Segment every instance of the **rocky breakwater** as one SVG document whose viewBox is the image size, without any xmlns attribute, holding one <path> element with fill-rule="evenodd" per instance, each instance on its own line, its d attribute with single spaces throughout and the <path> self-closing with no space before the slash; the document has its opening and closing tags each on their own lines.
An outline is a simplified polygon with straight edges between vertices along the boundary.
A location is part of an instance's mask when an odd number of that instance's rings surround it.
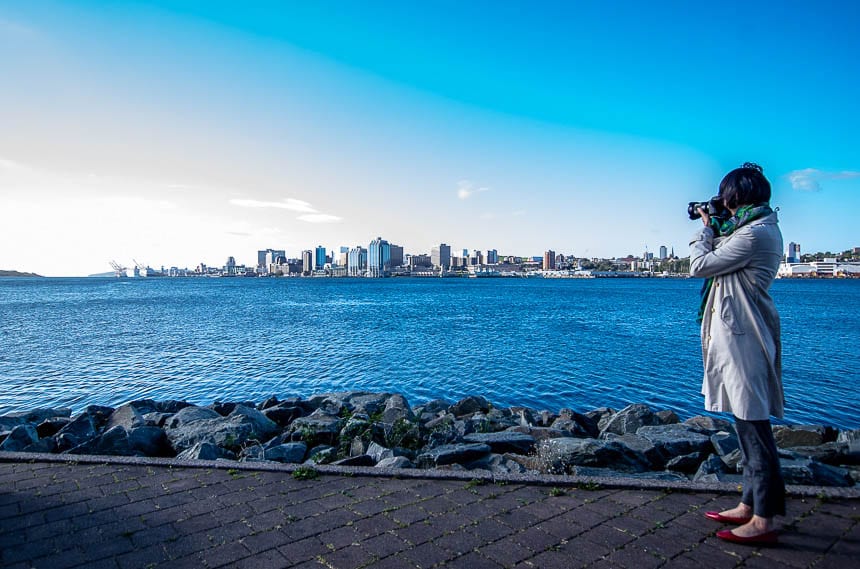
<svg viewBox="0 0 860 569">
<path fill-rule="evenodd" d="M 640 403 L 618 410 L 599 408 L 582 414 L 565 408 L 556 413 L 521 407 L 499 408 L 478 395 L 452 403 L 438 399 L 412 408 L 400 393 L 343 392 L 280 400 L 274 396 L 262 402 L 217 402 L 204 407 L 181 401 L 136 400 L 115 408 L 91 405 L 74 417 L 69 409 L 42 409 L 0 416 L 0 451 L 132 456 L 171 457 L 186 460 L 264 461 L 377 467 L 463 470 L 497 474 L 530 473 L 724 482 L 740 481 L 740 453 L 734 428 L 728 421 L 698 415 L 681 423 L 673 411 L 655 411 Z M 860 430 L 838 432 L 828 426 L 774 426 L 774 433 L 781 452 L 783 474 L 790 485 L 850 486 L 860 479 Z"/>
</svg>

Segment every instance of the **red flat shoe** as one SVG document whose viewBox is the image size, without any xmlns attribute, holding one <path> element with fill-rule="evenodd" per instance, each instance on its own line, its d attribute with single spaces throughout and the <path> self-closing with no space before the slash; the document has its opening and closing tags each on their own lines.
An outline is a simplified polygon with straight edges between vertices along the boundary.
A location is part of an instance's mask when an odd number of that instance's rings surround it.
<svg viewBox="0 0 860 569">
<path fill-rule="evenodd" d="M 751 519 L 751 517 L 737 517 L 725 516 L 717 512 L 713 511 L 709 511 L 704 513 L 707 518 L 720 522 L 741 525 L 748 523 Z"/>
<path fill-rule="evenodd" d="M 721 530 L 715 534 L 719 538 L 730 542 L 751 545 L 773 545 L 778 543 L 778 533 L 776 530 L 753 536 L 745 537 L 736 535 L 730 530 Z"/>
</svg>

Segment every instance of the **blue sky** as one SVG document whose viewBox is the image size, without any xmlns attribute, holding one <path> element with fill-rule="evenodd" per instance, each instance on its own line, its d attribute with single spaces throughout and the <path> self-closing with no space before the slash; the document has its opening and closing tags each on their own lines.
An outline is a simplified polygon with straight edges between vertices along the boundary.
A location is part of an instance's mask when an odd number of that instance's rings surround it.
<svg viewBox="0 0 860 569">
<path fill-rule="evenodd" d="M 540 255 L 546 248 L 580 256 L 623 256 L 667 246 L 684 256 L 694 225 L 685 216 L 686 202 L 711 197 L 724 173 L 748 160 L 760 162 L 772 183 L 786 241 L 800 242 L 804 252 L 860 247 L 854 212 L 860 210 L 858 25 L 860 8 L 856 2 L 405 2 L 255 2 L 237 9 L 234 2 L 51 2 L 13 0 L 0 7 L 0 267 L 60 276 L 109 271 L 108 260 L 172 266 L 222 265 L 228 255 L 252 264 L 257 248 L 284 248 L 290 256 L 320 244 L 330 248 L 365 244 L 379 235 L 418 254 L 443 241 L 459 249 L 497 249 L 501 254 Z"/>
</svg>

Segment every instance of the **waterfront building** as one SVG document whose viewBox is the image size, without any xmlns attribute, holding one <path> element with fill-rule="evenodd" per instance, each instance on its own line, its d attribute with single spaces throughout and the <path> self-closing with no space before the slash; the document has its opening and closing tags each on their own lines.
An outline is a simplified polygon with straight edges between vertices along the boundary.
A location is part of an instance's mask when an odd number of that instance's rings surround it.
<svg viewBox="0 0 860 569">
<path fill-rule="evenodd" d="M 357 277 L 365 275 L 367 269 L 368 257 L 368 251 L 365 247 L 357 246 L 349 250 L 347 262 L 347 272 L 348 276 Z"/>
<path fill-rule="evenodd" d="M 390 244 L 390 267 L 400 267 L 404 265 L 404 251 L 403 247 L 398 245 Z"/>
<path fill-rule="evenodd" d="M 451 247 L 448 245 L 443 243 L 436 247 L 431 248 L 431 260 L 432 266 L 443 269 L 448 269 L 451 265 Z"/>
<path fill-rule="evenodd" d="M 473 253 L 469 260 L 469 266 L 480 266 L 484 264 L 484 257 L 481 251 L 475 249 Z"/>
<path fill-rule="evenodd" d="M 303 250 L 302 253 L 302 270 L 303 274 L 310 274 L 314 271 L 314 266 L 313 251 L 309 250 Z"/>
<path fill-rule="evenodd" d="M 542 268 L 544 270 L 553 270 L 556 268 L 556 264 L 555 251 L 549 250 L 544 253 Z"/>
<path fill-rule="evenodd" d="M 820 261 L 814 261 L 806 263 L 793 263 L 785 262 L 781 264 L 778 270 L 778 277 L 784 278 L 791 277 L 860 277 L 860 264 L 852 263 L 839 263 L 836 258 L 826 258 Z"/>
<path fill-rule="evenodd" d="M 662 260 L 666 260 L 668 256 L 668 251 L 666 246 L 662 244 L 659 248 L 659 259 Z"/>
<path fill-rule="evenodd" d="M 801 257 L 800 244 L 791 241 L 788 245 L 788 249 L 786 257 L 786 263 L 798 263 L 801 261 Z"/>
<path fill-rule="evenodd" d="M 318 270 L 323 269 L 327 262 L 326 251 L 325 247 L 318 245 L 315 250 L 314 261 L 314 270 Z"/>
<path fill-rule="evenodd" d="M 263 269 L 274 262 L 279 257 L 286 257 L 284 250 L 277 250 L 269 248 L 264 250 L 258 250 L 257 265 L 258 268 Z"/>
<path fill-rule="evenodd" d="M 368 249 L 368 261 L 367 276 L 376 278 L 387 276 L 391 268 L 391 257 L 390 244 L 385 240 L 380 237 L 378 237 L 370 243 Z"/>
<path fill-rule="evenodd" d="M 413 270 L 420 267 L 425 268 L 432 266 L 431 256 L 424 254 L 412 254 L 410 255 L 406 255 L 406 264 L 409 269 Z"/>
<path fill-rule="evenodd" d="M 499 258 L 497 249 L 488 249 L 486 257 L 486 263 L 489 265 L 495 265 L 499 263 Z"/>
<path fill-rule="evenodd" d="M 224 273 L 228 275 L 235 275 L 237 271 L 237 267 L 235 259 L 233 256 L 229 256 L 225 264 L 224 269 Z"/>
</svg>

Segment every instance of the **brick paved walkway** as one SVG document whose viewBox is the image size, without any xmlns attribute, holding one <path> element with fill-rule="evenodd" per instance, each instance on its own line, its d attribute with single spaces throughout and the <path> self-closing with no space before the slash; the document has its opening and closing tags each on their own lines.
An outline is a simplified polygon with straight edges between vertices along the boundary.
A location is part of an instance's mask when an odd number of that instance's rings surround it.
<svg viewBox="0 0 860 569">
<path fill-rule="evenodd" d="M 10 568 L 108 567 L 112 568 L 195 567 L 407 568 L 411 567 L 524 568 L 625 567 L 643 569 L 662 567 L 718 568 L 727 567 L 860 567 L 860 499 L 793 497 L 789 502 L 779 547 L 755 548 L 724 543 L 712 536 L 721 526 L 702 517 L 704 510 L 728 508 L 737 502 L 737 494 L 656 490 L 559 488 L 515 483 L 500 484 L 463 481 L 322 475 L 315 479 L 298 479 L 286 472 L 137 465 L 1 462 L 0 467 L 0 566 Z"/>
</svg>

